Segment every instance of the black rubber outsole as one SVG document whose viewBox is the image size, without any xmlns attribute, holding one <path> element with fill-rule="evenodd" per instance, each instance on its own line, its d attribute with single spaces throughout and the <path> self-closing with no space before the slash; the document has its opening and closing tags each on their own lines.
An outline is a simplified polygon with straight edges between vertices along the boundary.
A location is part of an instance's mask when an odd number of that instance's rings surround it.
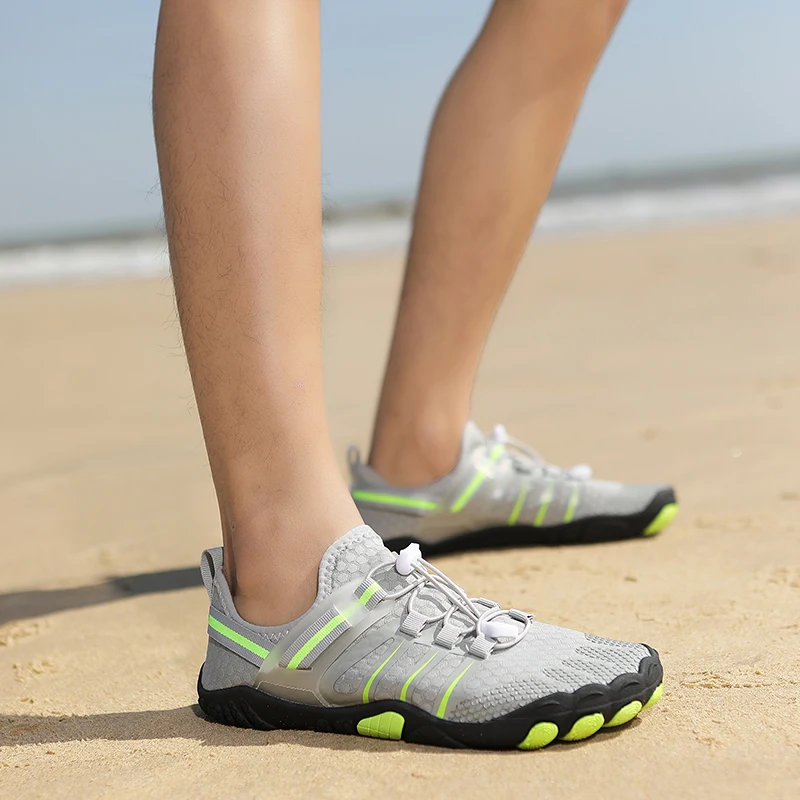
<svg viewBox="0 0 800 800">
<path fill-rule="evenodd" d="M 461 723 L 440 719 L 406 702 L 390 700 L 336 708 L 310 706 L 281 699 L 251 687 L 241 686 L 218 690 L 205 690 L 202 685 L 202 668 L 198 680 L 199 705 L 206 716 L 215 722 L 232 726 L 262 730 L 308 730 L 326 733 L 358 735 L 358 723 L 386 712 L 394 712 L 402 717 L 402 735 L 390 737 L 412 743 L 456 748 L 517 749 L 537 723 L 549 723 L 558 727 L 558 738 L 565 738 L 580 719 L 602 713 L 604 723 L 609 723 L 619 711 L 635 701 L 645 706 L 662 682 L 663 671 L 656 651 L 649 647 L 651 655 L 641 660 L 638 672 L 620 676 L 607 685 L 595 684 L 585 686 L 571 693 L 558 693 L 545 697 L 502 717 L 483 723 Z"/>
<path fill-rule="evenodd" d="M 673 489 L 665 489 L 658 492 L 647 507 L 639 513 L 625 516 L 596 516 L 558 525 L 540 527 L 525 525 L 491 527 L 452 536 L 443 542 L 423 545 L 425 556 L 439 555 L 467 550 L 496 549 L 529 546 L 553 546 L 601 543 L 640 537 L 665 506 L 676 503 L 676 497 Z M 395 537 L 384 542 L 389 549 L 398 550 L 417 540 L 413 537 Z"/>
</svg>

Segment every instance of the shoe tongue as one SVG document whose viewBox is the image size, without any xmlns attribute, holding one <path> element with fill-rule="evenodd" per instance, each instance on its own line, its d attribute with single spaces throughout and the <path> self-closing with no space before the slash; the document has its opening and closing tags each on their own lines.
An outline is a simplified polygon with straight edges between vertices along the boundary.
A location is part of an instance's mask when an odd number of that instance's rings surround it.
<svg viewBox="0 0 800 800">
<path fill-rule="evenodd" d="M 414 604 L 414 608 L 427 616 L 436 616 L 450 609 L 452 605 L 451 601 L 442 592 L 431 586 L 424 586 L 419 592 Z M 468 619 L 460 610 L 453 613 L 452 621 L 457 623 L 463 619 L 464 628 L 470 623 Z"/>
<path fill-rule="evenodd" d="M 329 546 L 320 563 L 318 600 L 326 597 L 341 586 L 365 576 L 370 570 L 379 565 L 392 562 L 395 556 L 384 546 L 379 535 L 367 525 L 361 525 L 350 530 Z"/>
<path fill-rule="evenodd" d="M 388 591 L 393 592 L 416 580 L 414 575 L 400 575 L 395 568 L 396 555 L 385 547 L 379 535 L 367 525 L 361 525 L 347 532 L 330 546 L 321 560 L 319 572 L 319 587 L 318 600 L 322 600 L 342 585 L 361 579 L 370 571 L 381 566 L 386 569 L 377 569 L 373 579 Z M 430 585 L 419 588 L 414 604 L 415 609 L 426 616 L 435 617 L 453 607 L 450 599 L 439 589 Z M 460 610 L 454 610 L 449 622 L 459 628 L 465 629 L 472 626 L 473 620 Z M 502 614 L 498 619 L 509 622 L 521 628 L 520 623 Z M 483 435 L 476 429 L 481 440 Z"/>
<path fill-rule="evenodd" d="M 452 602 L 442 591 L 432 585 L 426 585 L 418 588 L 413 608 L 426 616 L 435 617 L 451 608 Z M 402 575 L 396 571 L 393 560 L 385 568 L 377 570 L 374 576 L 375 581 L 388 592 L 395 592 L 417 580 L 418 576 L 415 572 L 410 575 Z M 454 616 L 464 616 L 464 626 L 469 624 L 469 619 L 458 610 Z"/>
<path fill-rule="evenodd" d="M 450 599 L 442 592 L 436 588 L 428 585 L 421 588 L 414 602 L 414 609 L 423 614 L 430 617 L 436 617 L 449 610 L 452 606 Z M 463 630 L 473 627 L 475 619 L 457 608 L 450 616 L 449 623 L 454 626 Z M 506 614 L 497 615 L 495 620 L 512 624 L 517 630 L 521 630 L 523 625 Z M 485 611 L 485 606 L 479 606 L 479 613 Z"/>
<path fill-rule="evenodd" d="M 450 601 L 443 593 L 432 587 L 426 586 L 420 590 L 419 594 L 414 603 L 414 609 L 427 616 L 435 617 L 450 609 L 452 605 Z M 463 631 L 475 625 L 475 619 L 464 612 L 460 609 L 456 609 L 449 618 L 449 624 Z M 521 631 L 523 626 L 519 621 L 504 613 L 494 617 L 494 621 L 511 624 L 517 631 Z M 486 610 L 485 606 L 479 605 L 478 614 Z M 509 641 L 506 637 L 497 641 Z"/>
</svg>

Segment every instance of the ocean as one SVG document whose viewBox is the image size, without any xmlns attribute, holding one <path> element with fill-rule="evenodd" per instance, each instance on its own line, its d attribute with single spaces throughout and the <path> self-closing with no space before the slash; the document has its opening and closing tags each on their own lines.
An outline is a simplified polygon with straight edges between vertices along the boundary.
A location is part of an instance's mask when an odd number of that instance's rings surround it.
<svg viewBox="0 0 800 800">
<path fill-rule="evenodd" d="M 772 216 L 800 212 L 800 159 L 794 158 L 696 168 L 682 168 L 649 173 L 611 175 L 559 182 L 541 215 L 534 233 L 538 236 L 577 236 L 588 232 L 629 230 L 662 226 L 686 226 L 740 218 Z M 59 282 L 91 282 L 164 276 L 169 272 L 164 236 L 152 229 L 148 231 L 56 240 L 0 243 L 0 287 Z M 350 256 L 405 248 L 410 234 L 410 204 L 406 201 L 390 200 L 335 208 L 328 214 L 324 228 L 325 261 Z"/>
</svg>

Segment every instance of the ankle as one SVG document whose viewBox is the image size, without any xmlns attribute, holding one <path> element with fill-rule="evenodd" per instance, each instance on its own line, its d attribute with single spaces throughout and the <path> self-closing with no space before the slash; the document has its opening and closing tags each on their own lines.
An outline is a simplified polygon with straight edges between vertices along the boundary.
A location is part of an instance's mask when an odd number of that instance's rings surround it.
<svg viewBox="0 0 800 800">
<path fill-rule="evenodd" d="M 386 481 L 397 486 L 410 486 L 428 484 L 443 477 L 454 469 L 460 456 L 463 431 L 468 417 L 468 412 L 461 414 L 450 413 L 442 414 L 430 414 L 416 420 L 395 418 L 391 419 L 379 419 L 376 426 L 368 464 Z"/>
<path fill-rule="evenodd" d="M 293 620 L 305 613 L 313 603 L 317 595 L 319 564 L 327 548 L 345 533 L 363 522 L 343 482 L 339 479 L 334 486 L 312 488 L 298 496 L 283 497 L 270 508 L 226 524 L 224 569 L 238 613 L 247 621 L 259 625 L 279 625 Z"/>
</svg>

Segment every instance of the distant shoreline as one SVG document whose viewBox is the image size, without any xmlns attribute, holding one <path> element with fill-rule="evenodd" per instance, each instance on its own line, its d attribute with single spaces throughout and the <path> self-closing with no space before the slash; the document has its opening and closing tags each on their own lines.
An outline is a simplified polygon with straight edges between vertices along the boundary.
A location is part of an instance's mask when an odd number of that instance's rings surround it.
<svg viewBox="0 0 800 800">
<path fill-rule="evenodd" d="M 563 178 L 557 181 L 550 194 L 549 201 L 586 199 L 644 192 L 648 193 L 711 186 L 732 186 L 796 175 L 800 180 L 800 152 L 754 158 L 721 160 L 717 162 L 682 163 L 649 169 L 621 169 Z M 164 231 L 160 221 L 153 220 L 91 230 L 53 232 L 0 239 L 0 253 L 38 246 L 58 246 L 110 242 L 122 243 L 164 238 Z M 398 220 L 410 217 L 413 209 L 413 198 L 409 196 L 388 196 L 384 197 L 358 198 L 327 204 L 323 211 L 324 222 L 329 226 L 357 222 Z"/>
<path fill-rule="evenodd" d="M 567 236 L 671 226 L 684 227 L 738 219 L 772 217 L 800 213 L 800 157 L 788 159 L 710 166 L 694 171 L 687 168 L 659 172 L 624 174 L 562 182 L 545 205 L 536 226 L 536 236 Z M 165 235 L 154 225 L 144 228 L 100 232 L 92 237 L 85 234 L 12 242 L 0 247 L 0 287 L 71 282 L 93 283 L 111 280 L 163 277 L 170 273 Z M 401 251 L 407 246 L 411 231 L 411 202 L 398 199 L 358 203 L 326 210 L 323 231 L 324 260 Z"/>
</svg>

